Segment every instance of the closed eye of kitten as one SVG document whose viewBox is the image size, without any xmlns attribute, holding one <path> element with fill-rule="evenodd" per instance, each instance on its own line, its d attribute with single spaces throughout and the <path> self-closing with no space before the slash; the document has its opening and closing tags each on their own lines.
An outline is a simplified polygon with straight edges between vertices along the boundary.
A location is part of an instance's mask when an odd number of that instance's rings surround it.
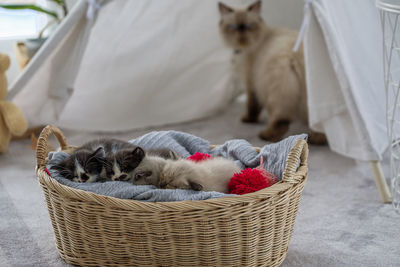
<svg viewBox="0 0 400 267">
<path fill-rule="evenodd" d="M 133 178 L 135 182 L 137 182 L 142 179 L 146 180 L 147 179 L 153 175 L 153 171 L 149 170 L 145 171 L 139 171 L 135 173 L 134 178 Z"/>
</svg>

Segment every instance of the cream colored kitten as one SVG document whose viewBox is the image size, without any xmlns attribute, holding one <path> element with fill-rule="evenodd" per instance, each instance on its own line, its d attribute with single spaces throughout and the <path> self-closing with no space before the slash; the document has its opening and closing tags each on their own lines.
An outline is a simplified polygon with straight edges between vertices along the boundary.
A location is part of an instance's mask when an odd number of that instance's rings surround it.
<svg viewBox="0 0 400 267">
<path fill-rule="evenodd" d="M 267 26 L 261 17 L 261 0 L 244 9 L 234 9 L 219 2 L 219 8 L 221 16 L 220 27 L 220 32 L 226 44 L 234 50 L 239 74 L 247 93 L 247 112 L 242 118 L 242 122 L 256 122 L 263 107 L 267 110 L 269 123 L 267 129 L 258 134 L 262 139 L 275 142 L 280 140 L 288 130 L 291 122 L 299 119 L 308 126 L 307 102 L 303 51 L 301 47 L 296 53 L 292 49 L 297 38 L 297 32 L 280 28 L 271 28 Z M 312 143 L 321 144 L 326 143 L 325 135 L 317 133 L 311 133 L 308 140 Z"/>
<path fill-rule="evenodd" d="M 170 189 L 190 189 L 200 191 L 215 191 L 225 193 L 229 193 L 228 186 L 231 177 L 237 172 L 241 170 L 233 161 L 223 158 L 215 158 L 197 162 L 183 159 L 175 161 L 168 160 L 165 165 L 161 174 L 160 179 L 159 187 Z"/>
</svg>

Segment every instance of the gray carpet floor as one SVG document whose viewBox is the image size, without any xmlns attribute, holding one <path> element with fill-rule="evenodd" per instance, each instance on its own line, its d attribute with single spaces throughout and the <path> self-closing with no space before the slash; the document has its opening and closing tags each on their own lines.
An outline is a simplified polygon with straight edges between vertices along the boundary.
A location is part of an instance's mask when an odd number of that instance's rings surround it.
<svg viewBox="0 0 400 267">
<path fill-rule="evenodd" d="M 396 213 L 391 205 L 381 203 L 367 162 L 357 162 L 334 153 L 327 148 L 310 146 L 309 178 L 304 191 L 287 257 L 282 266 L 400 266 L 400 215 Z M 36 179 L 34 171 L 35 164 L 34 153 L 30 148 L 30 140 L 12 142 L 8 154 L 0 155 L 0 266 L 69 266 L 59 256 L 54 245 L 52 230 L 41 190 Z M 233 138 L 243 138 L 258 147 L 266 143 L 257 138 L 257 133 L 265 127 L 266 117 L 258 124 L 243 124 L 238 120 L 244 108 L 244 102 L 237 102 L 215 117 L 185 124 L 155 128 L 154 130 L 174 129 L 191 133 L 209 140 L 216 145 Z M 111 136 L 124 139 L 131 139 L 154 129 L 147 129 L 115 134 L 99 134 L 65 131 L 66 137 L 70 144 L 79 144 L 96 136 Z M 294 134 L 301 130 L 301 126 L 295 125 L 288 134 Z M 386 160 L 383 168 L 388 169 Z"/>
</svg>

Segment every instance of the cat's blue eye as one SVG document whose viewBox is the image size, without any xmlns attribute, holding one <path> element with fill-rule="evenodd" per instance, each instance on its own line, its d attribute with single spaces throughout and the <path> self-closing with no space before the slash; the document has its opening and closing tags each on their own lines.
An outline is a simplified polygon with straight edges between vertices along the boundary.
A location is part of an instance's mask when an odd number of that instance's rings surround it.
<svg viewBox="0 0 400 267">
<path fill-rule="evenodd" d="M 249 23 L 245 26 L 249 29 L 253 29 L 255 25 L 255 23 Z"/>
<path fill-rule="evenodd" d="M 235 30 L 239 27 L 235 24 L 228 24 L 228 26 L 231 30 Z"/>
</svg>

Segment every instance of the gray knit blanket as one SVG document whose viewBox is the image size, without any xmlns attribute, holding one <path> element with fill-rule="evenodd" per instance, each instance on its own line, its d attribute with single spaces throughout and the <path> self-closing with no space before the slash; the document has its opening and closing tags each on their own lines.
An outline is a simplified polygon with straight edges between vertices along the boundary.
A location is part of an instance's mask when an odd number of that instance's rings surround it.
<svg viewBox="0 0 400 267">
<path fill-rule="evenodd" d="M 183 157 L 188 157 L 196 152 L 207 153 L 215 157 L 220 156 L 233 160 L 239 166 L 243 169 L 248 167 L 253 168 L 260 164 L 260 157 L 263 157 L 263 168 L 277 176 L 278 181 L 281 179 L 289 151 L 298 139 L 308 139 L 306 134 L 291 136 L 277 143 L 265 145 L 258 154 L 254 149 L 251 144 L 242 139 L 231 140 L 218 147 L 211 149 L 209 142 L 203 139 L 187 133 L 174 131 L 154 131 L 136 139 L 128 141 L 134 144 L 140 146 L 145 149 L 164 148 L 168 148 L 173 150 Z M 154 186 L 148 185 L 134 185 L 127 182 L 115 181 L 111 181 L 100 183 L 76 183 L 64 178 L 55 170 L 51 170 L 51 166 L 65 159 L 69 155 L 63 152 L 50 152 L 49 157 L 49 161 L 47 167 L 52 177 L 62 184 L 75 188 L 108 196 L 124 199 L 131 199 L 143 201 L 158 202 L 190 200 L 203 200 L 221 197 L 229 195 L 224 193 L 174 189 L 159 189 Z"/>
</svg>

